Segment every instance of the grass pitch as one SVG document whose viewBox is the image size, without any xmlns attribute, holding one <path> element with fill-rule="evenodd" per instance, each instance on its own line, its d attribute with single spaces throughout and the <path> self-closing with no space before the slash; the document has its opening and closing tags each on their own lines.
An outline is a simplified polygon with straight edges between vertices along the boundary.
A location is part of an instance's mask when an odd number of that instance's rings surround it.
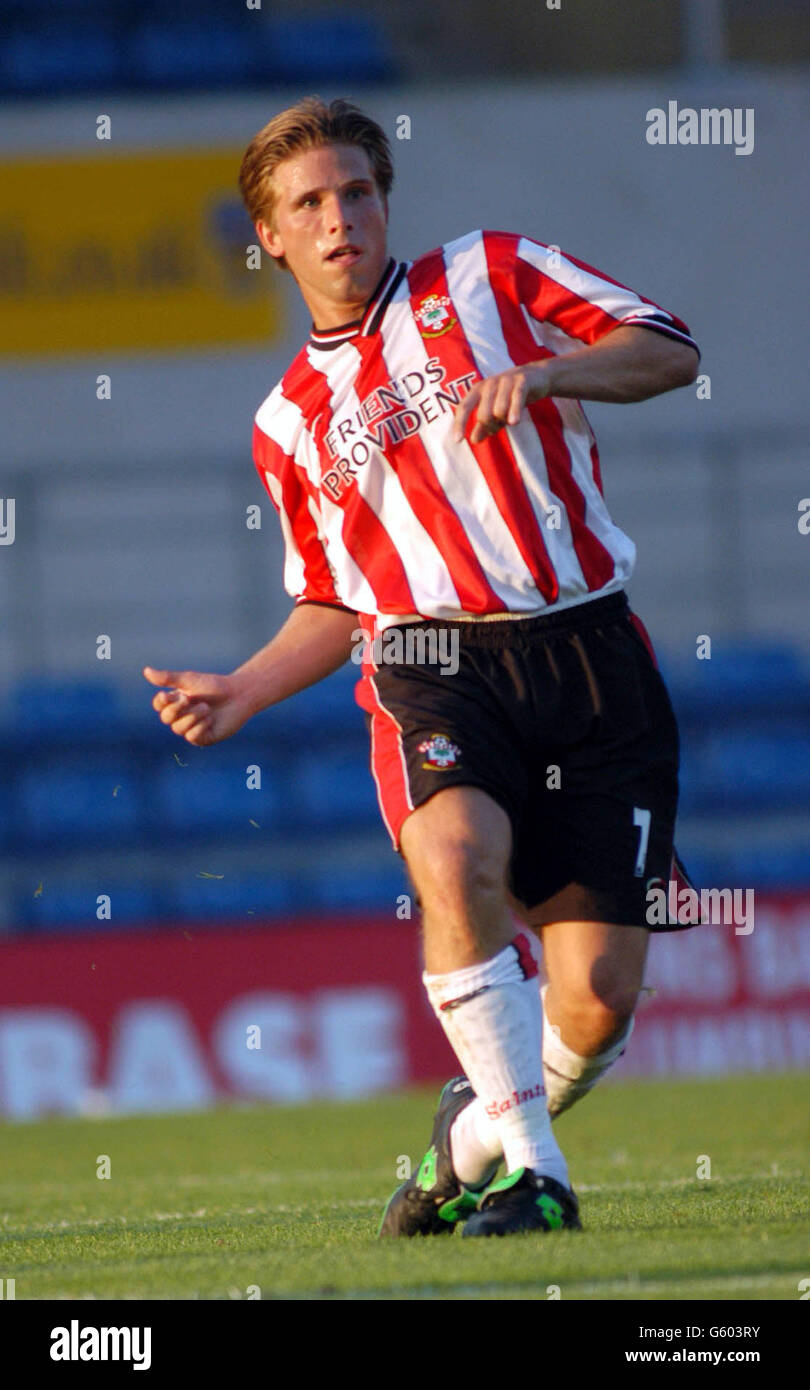
<svg viewBox="0 0 810 1390">
<path fill-rule="evenodd" d="M 585 1232 L 469 1241 L 453 1237 L 377 1242 L 376 1233 L 384 1202 L 395 1186 L 403 1155 L 416 1167 L 426 1147 L 438 1087 L 354 1103 L 275 1108 L 254 1107 L 172 1116 L 51 1121 L 3 1126 L 0 1192 L 0 1276 L 14 1279 L 16 1299 L 129 1299 L 545 1299 L 588 1300 L 798 1300 L 798 1281 L 810 1277 L 810 1209 L 807 1161 L 810 1133 L 810 1076 L 793 1074 L 705 1082 L 625 1083 L 602 1086 L 555 1123 L 581 1203 Z M 98 1178 L 103 1154 L 109 1157 L 110 1178 Z"/>
</svg>

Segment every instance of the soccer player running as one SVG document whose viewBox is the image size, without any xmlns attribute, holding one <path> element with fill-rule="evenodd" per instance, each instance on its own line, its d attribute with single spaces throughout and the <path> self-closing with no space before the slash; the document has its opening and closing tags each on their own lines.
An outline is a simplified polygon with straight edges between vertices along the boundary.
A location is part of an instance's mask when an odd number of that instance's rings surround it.
<svg viewBox="0 0 810 1390">
<path fill-rule="evenodd" d="M 163 687 L 152 703 L 174 733 L 201 747 L 230 737 L 253 715 L 337 670 L 356 646 L 358 625 L 372 639 L 395 624 L 445 633 L 459 644 L 456 674 L 415 660 L 377 664 L 368 640 L 357 701 L 367 710 L 373 771 L 384 821 L 410 872 L 422 913 L 425 988 L 464 1073 L 443 1089 L 428 1150 L 417 1172 L 394 1193 L 384 1212 L 380 1235 L 441 1234 L 463 1221 L 465 1237 L 580 1227 L 578 1206 L 551 1120 L 589 1090 L 627 1046 L 649 938 L 646 890 L 681 875 L 673 843 L 677 798 L 678 735 L 666 689 L 624 591 L 636 558 L 633 544 L 612 521 L 603 498 L 596 443 L 579 400 L 631 403 L 695 381 L 699 353 L 683 321 L 577 259 L 521 235 L 475 230 L 410 262 L 388 256 L 388 197 L 394 174 L 383 129 L 352 105 L 309 98 L 278 115 L 254 137 L 243 159 L 239 184 L 262 246 L 295 280 L 313 318 L 311 337 L 255 416 L 254 464 L 280 516 L 286 547 L 285 585 L 297 604 L 275 638 L 230 675 L 143 669 L 147 680 Z M 521 923 L 539 938 L 548 982 L 541 991 L 535 952 Z"/>
</svg>

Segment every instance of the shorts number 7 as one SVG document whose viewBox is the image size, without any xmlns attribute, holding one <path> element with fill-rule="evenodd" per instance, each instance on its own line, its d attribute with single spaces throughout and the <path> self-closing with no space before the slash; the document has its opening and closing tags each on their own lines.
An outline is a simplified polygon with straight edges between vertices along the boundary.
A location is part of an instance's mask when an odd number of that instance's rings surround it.
<svg viewBox="0 0 810 1390">
<path fill-rule="evenodd" d="M 643 875 L 646 862 L 648 844 L 651 821 L 651 812 L 647 809 L 633 807 L 633 824 L 640 829 L 639 846 L 634 872 L 634 876 L 639 877 Z"/>
</svg>

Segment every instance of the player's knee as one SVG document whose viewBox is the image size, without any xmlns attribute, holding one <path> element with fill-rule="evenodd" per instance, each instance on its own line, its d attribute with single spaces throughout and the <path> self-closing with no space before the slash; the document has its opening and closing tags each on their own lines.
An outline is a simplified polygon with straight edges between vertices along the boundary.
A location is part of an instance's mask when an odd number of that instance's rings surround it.
<svg viewBox="0 0 810 1390">
<path fill-rule="evenodd" d="M 429 846 L 425 846 L 416 863 L 410 865 L 420 899 L 425 909 L 440 907 L 453 910 L 457 913 L 476 913 L 505 897 L 506 889 L 504 867 L 497 854 L 476 840 L 466 838 L 446 840 L 439 839 Z"/>
<path fill-rule="evenodd" d="M 598 992 L 587 986 L 568 992 L 560 1002 L 564 1016 L 562 1034 L 577 1041 L 570 1042 L 573 1049 L 585 1055 L 596 1055 L 616 1041 L 627 1028 L 635 1010 L 638 993 L 637 989 L 617 981 L 609 988 L 600 988 Z"/>
</svg>

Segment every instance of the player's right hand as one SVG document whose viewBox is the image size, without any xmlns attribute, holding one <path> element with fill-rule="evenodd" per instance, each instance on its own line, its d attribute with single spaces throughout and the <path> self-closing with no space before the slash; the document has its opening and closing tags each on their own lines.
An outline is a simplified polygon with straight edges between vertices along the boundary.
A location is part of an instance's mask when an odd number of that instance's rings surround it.
<svg viewBox="0 0 810 1390">
<path fill-rule="evenodd" d="M 152 702 L 153 707 L 160 715 L 161 721 L 169 726 L 175 734 L 198 746 L 208 746 L 229 737 L 238 731 L 251 716 L 251 711 L 231 676 L 189 671 L 179 672 L 143 667 L 143 675 L 153 685 L 174 687 L 168 690 L 159 690 Z"/>
</svg>

